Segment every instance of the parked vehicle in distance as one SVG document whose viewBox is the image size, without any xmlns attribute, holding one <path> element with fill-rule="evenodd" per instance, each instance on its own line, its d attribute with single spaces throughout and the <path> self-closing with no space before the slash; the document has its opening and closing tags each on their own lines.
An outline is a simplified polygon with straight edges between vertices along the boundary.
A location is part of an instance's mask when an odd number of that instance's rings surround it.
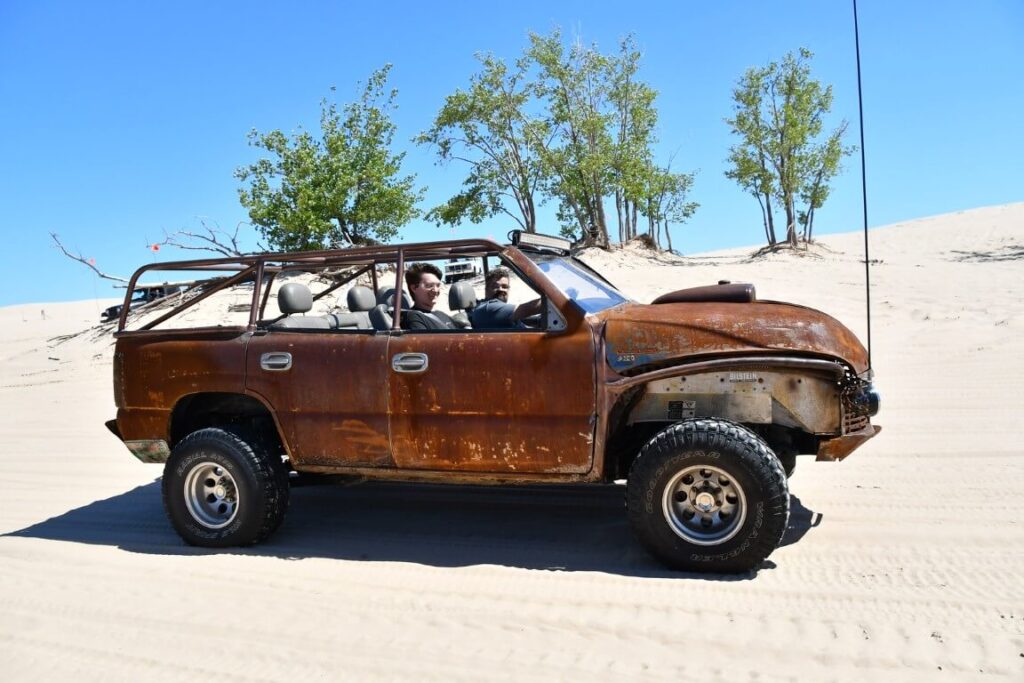
<svg viewBox="0 0 1024 683">
<path fill-rule="evenodd" d="M 444 284 L 450 284 L 465 279 L 470 279 L 478 276 L 482 273 L 479 264 L 472 259 L 464 257 L 450 259 L 444 264 L 443 275 Z"/>
<path fill-rule="evenodd" d="M 134 308 L 183 291 L 184 287 L 177 285 L 160 284 L 156 285 L 136 285 L 134 292 L 130 299 L 125 298 L 130 310 Z M 101 315 L 101 322 L 110 322 L 118 319 L 126 303 L 121 303 L 106 308 Z"/>
<path fill-rule="evenodd" d="M 144 265 L 133 275 L 126 303 L 138 278 L 152 271 L 233 270 L 172 310 L 132 331 L 119 323 L 113 369 L 117 418 L 106 424 L 143 463 L 164 463 L 163 498 L 171 524 L 187 543 L 211 548 L 261 542 L 281 525 L 288 505 L 290 472 L 462 484 L 624 484 L 629 522 L 643 545 L 667 566 L 687 570 L 732 572 L 756 569 L 780 543 L 787 526 L 790 502 L 788 480 L 799 454 L 814 454 L 818 460 L 841 461 L 880 430 L 870 422 L 879 408 L 865 349 L 850 330 L 825 313 L 797 305 L 756 299 L 754 285 L 726 283 L 671 291 L 646 304 L 634 302 L 572 253 L 561 238 L 513 232 L 510 246 L 481 239 Z M 500 264 L 513 275 L 513 292 L 541 300 L 542 314 L 530 324 L 500 329 L 404 330 L 403 273 L 410 262 L 474 259 L 483 273 Z M 248 323 L 195 328 L 180 322 L 182 312 L 230 289 L 232 310 L 249 301 Z M 456 282 L 448 293 L 452 312 L 473 308 L 477 293 L 470 282 Z M 346 312 L 329 306 L 344 291 Z"/>
</svg>

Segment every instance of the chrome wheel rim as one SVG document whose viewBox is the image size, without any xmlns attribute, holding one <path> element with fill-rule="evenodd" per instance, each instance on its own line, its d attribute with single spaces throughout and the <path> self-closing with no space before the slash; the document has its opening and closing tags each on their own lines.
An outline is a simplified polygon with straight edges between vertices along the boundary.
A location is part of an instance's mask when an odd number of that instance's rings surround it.
<svg viewBox="0 0 1024 683">
<path fill-rule="evenodd" d="M 219 464 L 207 461 L 197 464 L 189 471 L 184 484 L 184 497 L 188 511 L 196 522 L 209 529 L 220 529 L 230 524 L 234 519 L 238 510 L 238 490 L 235 480 L 227 470 Z"/>
<path fill-rule="evenodd" d="M 672 478 L 664 489 L 663 500 L 663 511 L 667 522 L 674 533 L 688 542 L 697 545 L 708 546 L 721 544 L 733 538 L 739 531 L 745 519 L 747 507 L 743 489 L 724 469 L 706 465 L 697 465 L 683 469 Z"/>
</svg>

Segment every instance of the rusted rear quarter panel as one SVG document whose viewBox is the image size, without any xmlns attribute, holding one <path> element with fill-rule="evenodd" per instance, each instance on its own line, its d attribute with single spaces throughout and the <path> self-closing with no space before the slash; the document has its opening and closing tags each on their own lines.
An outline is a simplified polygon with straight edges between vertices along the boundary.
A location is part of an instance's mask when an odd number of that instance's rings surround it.
<svg viewBox="0 0 1024 683">
<path fill-rule="evenodd" d="M 244 330 L 220 331 L 187 330 L 180 331 L 137 332 L 119 337 L 115 347 L 115 400 L 118 406 L 117 424 L 124 440 L 170 440 L 169 432 L 171 411 L 180 398 L 198 392 L 219 392 L 240 393 L 244 391 L 246 334 Z"/>
</svg>

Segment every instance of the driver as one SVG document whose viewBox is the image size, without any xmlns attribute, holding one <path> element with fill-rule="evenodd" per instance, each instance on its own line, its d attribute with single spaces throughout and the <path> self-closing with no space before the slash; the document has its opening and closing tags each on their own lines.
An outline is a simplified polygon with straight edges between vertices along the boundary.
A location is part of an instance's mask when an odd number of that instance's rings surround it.
<svg viewBox="0 0 1024 683">
<path fill-rule="evenodd" d="M 518 306 L 508 303 L 510 288 L 510 273 L 506 268 L 498 267 L 488 272 L 485 278 L 485 300 L 479 303 L 471 312 L 472 324 L 475 329 L 523 328 L 522 319 L 539 314 L 542 310 L 542 302 L 540 298 L 522 304 Z"/>
</svg>

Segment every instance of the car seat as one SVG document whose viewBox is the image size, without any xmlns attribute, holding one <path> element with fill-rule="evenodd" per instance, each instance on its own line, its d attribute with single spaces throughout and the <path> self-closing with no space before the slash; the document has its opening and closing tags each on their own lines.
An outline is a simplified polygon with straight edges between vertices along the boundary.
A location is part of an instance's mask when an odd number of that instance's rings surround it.
<svg viewBox="0 0 1024 683">
<path fill-rule="evenodd" d="M 469 317 L 469 313 L 477 304 L 476 294 L 473 286 L 468 280 L 461 280 L 452 284 L 449 293 L 449 307 L 452 312 L 451 317 L 459 328 L 464 329 L 472 327 Z"/>
</svg>

